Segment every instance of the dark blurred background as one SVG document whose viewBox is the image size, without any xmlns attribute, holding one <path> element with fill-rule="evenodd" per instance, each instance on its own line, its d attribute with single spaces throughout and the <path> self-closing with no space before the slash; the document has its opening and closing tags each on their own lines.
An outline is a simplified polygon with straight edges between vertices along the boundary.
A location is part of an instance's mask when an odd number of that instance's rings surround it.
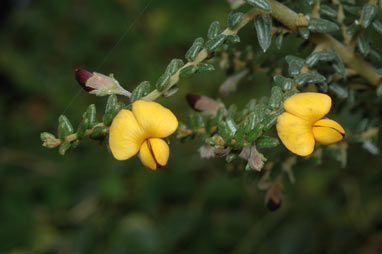
<svg viewBox="0 0 382 254">
<path fill-rule="evenodd" d="M 285 254 L 306 253 L 381 253 L 382 232 L 381 156 L 373 156 L 357 147 L 351 147 L 348 166 L 342 169 L 339 163 L 328 156 L 319 167 L 315 161 L 301 159 L 294 169 L 296 184 L 291 184 L 286 178 L 283 187 L 284 198 L 282 207 L 274 212 L 269 212 L 264 204 L 265 194 L 256 188 L 260 173 L 229 170 L 223 159 L 201 160 L 197 151 L 202 141 L 197 140 L 184 144 L 172 137 L 170 160 L 168 166 L 154 172 L 143 167 L 137 157 L 121 162 L 114 160 L 105 145 L 90 140 L 81 143 L 80 148 L 61 157 L 55 149 L 42 148 L 39 134 L 43 131 L 55 132 L 58 116 L 64 112 L 76 127 L 88 104 L 95 103 L 103 113 L 106 98 L 89 95 L 80 89 L 73 77 L 73 68 L 78 67 L 107 74 L 112 73 L 127 90 L 132 89 L 143 80 L 155 81 L 172 58 L 181 58 L 196 37 L 204 36 L 211 21 L 218 20 L 224 24 L 230 8 L 226 1 L 218 0 L 60 0 L 1 0 L 0 5 L 0 211 L 0 253 L 281 253 Z M 172 109 L 182 122 L 187 120 L 186 114 L 191 112 L 184 98 L 187 91 L 218 97 L 217 88 L 224 80 L 224 73 L 219 70 L 210 74 L 203 74 L 181 81 L 179 94 L 159 101 Z M 237 94 L 223 99 L 226 103 L 235 102 L 243 106 L 248 99 L 269 92 L 270 80 L 262 75 L 243 85 Z M 241 32 L 243 43 L 258 48 L 256 37 L 250 27 Z M 296 47 L 291 44 L 280 52 L 270 52 L 269 56 L 281 55 Z"/>
</svg>

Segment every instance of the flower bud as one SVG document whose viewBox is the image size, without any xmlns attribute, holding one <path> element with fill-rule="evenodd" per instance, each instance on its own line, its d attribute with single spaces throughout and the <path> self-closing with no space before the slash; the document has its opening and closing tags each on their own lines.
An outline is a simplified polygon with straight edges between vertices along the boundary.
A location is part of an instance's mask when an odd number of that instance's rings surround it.
<svg viewBox="0 0 382 254">
<path fill-rule="evenodd" d="M 91 73 L 83 69 L 79 68 L 75 68 L 74 70 L 75 74 L 75 78 L 77 81 L 85 91 L 90 92 L 96 89 L 86 86 L 86 84 L 89 78 L 91 78 L 94 74 Z"/>
<path fill-rule="evenodd" d="M 270 211 L 274 211 L 278 209 L 281 205 L 282 203 L 281 184 L 279 183 L 274 183 L 269 189 L 267 193 L 265 198 L 265 202 L 267 207 Z"/>
<path fill-rule="evenodd" d="M 215 100 L 206 96 L 201 96 L 193 94 L 187 94 L 186 98 L 189 104 L 195 111 L 202 112 L 209 112 L 215 115 L 219 108 L 224 107 L 222 103 Z"/>
<path fill-rule="evenodd" d="M 75 68 L 74 73 L 75 71 L 75 78 L 84 90 L 90 93 L 90 94 L 94 94 L 98 96 L 102 96 L 114 94 L 118 94 L 130 97 L 131 93 L 122 88 L 119 84 L 118 81 L 111 76 L 107 76 L 96 72 L 91 73 L 86 70 L 78 68 Z"/>
</svg>

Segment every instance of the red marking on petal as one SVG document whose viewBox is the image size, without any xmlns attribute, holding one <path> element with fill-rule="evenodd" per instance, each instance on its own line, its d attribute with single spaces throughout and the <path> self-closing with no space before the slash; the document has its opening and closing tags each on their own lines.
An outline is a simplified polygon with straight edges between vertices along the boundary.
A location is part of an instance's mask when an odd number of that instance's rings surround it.
<svg viewBox="0 0 382 254">
<path fill-rule="evenodd" d="M 190 106 L 195 110 L 200 112 L 201 111 L 195 108 L 195 104 L 200 100 L 201 96 L 193 94 L 188 94 L 187 93 L 186 98 Z"/>
<path fill-rule="evenodd" d="M 75 68 L 74 70 L 75 78 L 79 84 L 80 84 L 82 88 L 88 92 L 95 90 L 94 88 L 88 87 L 86 85 L 87 80 L 95 74 L 93 74 L 84 69 L 79 68 Z"/>
</svg>

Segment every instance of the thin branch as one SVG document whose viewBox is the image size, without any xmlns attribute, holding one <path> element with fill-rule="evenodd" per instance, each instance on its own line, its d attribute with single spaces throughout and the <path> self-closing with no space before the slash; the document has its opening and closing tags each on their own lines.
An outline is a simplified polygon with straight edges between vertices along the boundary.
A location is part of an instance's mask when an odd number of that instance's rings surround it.
<svg viewBox="0 0 382 254">
<path fill-rule="evenodd" d="M 310 40 L 314 43 L 319 44 L 325 44 L 329 47 L 333 47 L 338 53 L 342 60 L 345 64 L 356 72 L 365 79 L 372 85 L 377 86 L 378 82 L 381 80 L 382 76 L 378 74 L 376 68 L 366 61 L 361 57 L 353 52 L 349 47 L 344 45 L 340 42 L 331 36 L 327 34 L 319 34 L 317 33 L 310 36 Z M 270 2 L 272 9 L 271 15 L 293 31 L 297 31 L 296 21 L 298 14 L 281 3 L 275 0 L 267 0 Z"/>
<path fill-rule="evenodd" d="M 182 70 L 192 65 L 197 65 L 206 59 L 209 55 L 206 48 L 205 50 L 205 48 L 199 52 L 194 61 L 189 62 L 186 64 L 181 68 L 172 76 L 171 77 L 168 85 L 164 91 L 159 91 L 156 89 L 146 96 L 141 99 L 151 101 L 155 100 L 172 87 L 180 80 L 179 75 L 181 71 Z M 250 22 L 254 17 L 260 13 L 261 13 L 257 8 L 253 8 L 245 14 L 243 16 L 239 24 L 232 30 L 228 28 L 223 31 L 224 36 L 225 35 L 236 35 L 240 29 Z"/>
</svg>

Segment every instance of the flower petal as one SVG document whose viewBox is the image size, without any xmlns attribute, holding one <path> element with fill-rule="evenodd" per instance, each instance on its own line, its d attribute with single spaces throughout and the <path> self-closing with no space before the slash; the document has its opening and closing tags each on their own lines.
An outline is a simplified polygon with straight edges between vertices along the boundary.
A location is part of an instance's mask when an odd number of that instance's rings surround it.
<svg viewBox="0 0 382 254">
<path fill-rule="evenodd" d="M 331 107 L 331 99 L 328 95 L 320 93 L 309 92 L 305 93 L 300 93 L 292 96 L 287 99 L 284 103 L 284 108 L 288 113 L 306 120 L 313 124 L 313 123 L 322 118 L 328 113 Z"/>
<path fill-rule="evenodd" d="M 138 122 L 144 130 L 149 137 L 163 138 L 167 137 L 176 131 L 178 124 L 177 118 L 175 116 L 170 110 L 155 102 L 151 102 L 142 100 L 138 100 L 133 103 L 132 107 L 132 111 Z"/>
<path fill-rule="evenodd" d="M 278 135 L 281 140 L 286 147 L 292 152 L 298 155 L 303 156 L 307 156 L 313 152 L 315 143 L 314 138 L 312 132 L 312 127 L 309 122 L 304 120 L 289 113 L 285 112 L 278 116 L 276 128 L 277 128 Z"/>
<path fill-rule="evenodd" d="M 114 157 L 118 160 L 125 160 L 137 154 L 142 143 L 146 138 L 145 134 L 143 130 L 139 125 L 132 112 L 128 110 L 123 109 L 116 115 L 110 127 L 109 136 L 109 143 L 111 151 Z"/>
<path fill-rule="evenodd" d="M 139 156 L 143 165 L 153 170 L 155 170 L 166 165 L 169 157 L 169 148 L 167 144 L 164 140 L 156 138 L 150 138 L 143 143 L 140 149 L 140 153 Z"/>
<path fill-rule="evenodd" d="M 323 119 L 316 122 L 313 127 L 313 134 L 316 141 L 321 144 L 326 145 L 336 143 L 343 139 L 344 135 L 345 135 L 345 131 L 340 124 L 339 124 L 335 121 L 328 119 Z"/>
</svg>

